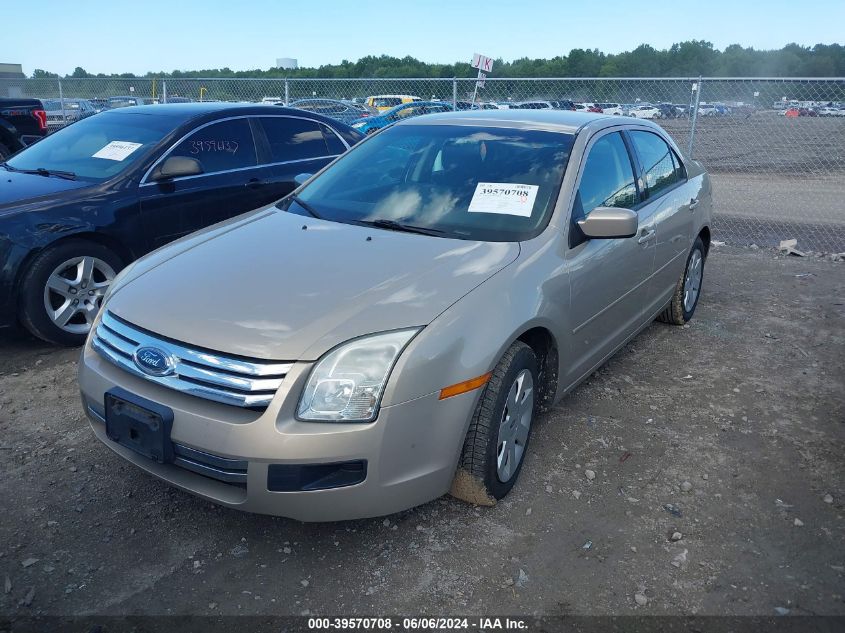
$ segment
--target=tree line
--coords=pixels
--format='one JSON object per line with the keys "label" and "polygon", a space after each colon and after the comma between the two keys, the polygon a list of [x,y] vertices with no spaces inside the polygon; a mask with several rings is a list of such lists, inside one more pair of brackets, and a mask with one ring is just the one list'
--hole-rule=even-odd
{"label": "tree line", "polygon": [[[507,78],[538,77],[684,77],[701,75],[707,77],[845,77],[845,47],[839,44],[804,46],[792,43],[778,50],[759,50],[734,44],[720,51],[707,41],[692,40],[675,44],[662,51],[644,43],[633,50],[615,54],[607,54],[595,49],[573,49],[568,54],[546,59],[521,58],[508,62],[501,59],[495,59],[493,76]],[[474,76],[476,72],[467,61],[450,64],[431,64],[409,56],[400,58],[384,55],[378,56],[370,55],[353,62],[344,59],[341,63],[291,70],[276,68],[235,71],[228,68],[147,72],[146,78],[267,78],[461,78]],[[67,78],[134,78],[132,73],[92,74],[78,66]],[[55,73],[36,68],[31,78],[60,77]]]}

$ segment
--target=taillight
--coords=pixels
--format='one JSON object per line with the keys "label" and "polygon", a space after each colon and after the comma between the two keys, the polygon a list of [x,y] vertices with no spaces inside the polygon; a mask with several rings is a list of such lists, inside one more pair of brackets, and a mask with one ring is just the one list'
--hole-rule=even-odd
{"label": "taillight", "polygon": [[32,111],[32,115],[38,120],[40,129],[43,131],[47,130],[47,115],[45,110],[41,109],[36,109]]}

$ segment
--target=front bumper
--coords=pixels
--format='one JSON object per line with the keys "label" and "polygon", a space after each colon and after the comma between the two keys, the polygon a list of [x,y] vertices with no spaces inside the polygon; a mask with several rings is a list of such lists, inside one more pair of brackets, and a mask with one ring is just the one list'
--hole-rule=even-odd
{"label": "front bumper", "polygon": [[[365,424],[298,422],[294,417],[298,399],[312,363],[296,363],[266,411],[252,411],[205,400],[163,387],[119,369],[86,345],[82,353],[79,374],[83,403],[96,436],[120,456],[153,475],[195,495],[234,509],[288,517],[304,521],[333,521],[385,515],[425,503],[449,491],[477,393],[476,391],[440,401],[436,393],[397,405],[382,407],[376,422]],[[239,474],[244,467],[246,475],[230,482],[200,474],[200,469],[154,462],[108,439],[102,417],[104,394],[115,386],[173,409],[172,441],[180,447],[222,460],[223,471]],[[272,465],[313,465],[366,460],[366,478],[362,483],[329,489],[288,492],[269,491],[267,477]]]}

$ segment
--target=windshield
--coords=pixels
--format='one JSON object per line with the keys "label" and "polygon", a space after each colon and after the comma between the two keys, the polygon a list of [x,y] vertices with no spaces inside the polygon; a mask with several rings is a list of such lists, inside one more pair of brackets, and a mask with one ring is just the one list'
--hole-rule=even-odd
{"label": "windshield", "polygon": [[66,171],[74,173],[79,179],[100,182],[115,176],[140,159],[148,150],[156,145],[174,127],[172,121],[164,117],[108,111],[92,117],[85,118],[50,135],[22,151],[7,161],[8,165],[17,170],[31,170]]}
{"label": "windshield", "polygon": [[381,220],[390,220],[418,228],[433,229],[439,236],[483,241],[517,241],[533,237],[547,225],[575,136],[558,132],[455,125],[402,125],[385,130],[346,154],[299,192],[300,205],[290,197],[281,203],[282,208],[304,215],[311,211],[327,220],[349,223],[366,223]]}

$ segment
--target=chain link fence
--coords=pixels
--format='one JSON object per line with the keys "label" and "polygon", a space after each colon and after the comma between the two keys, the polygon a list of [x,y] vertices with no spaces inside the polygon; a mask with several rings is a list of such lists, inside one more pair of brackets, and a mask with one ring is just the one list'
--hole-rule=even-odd
{"label": "chain link fence", "polygon": [[780,240],[796,238],[801,249],[828,252],[845,252],[845,78],[676,78],[634,79],[488,78],[482,87],[474,79],[432,78],[304,79],[86,78],[82,79],[0,79],[0,97],[35,97],[50,102],[48,121],[51,131],[79,118],[75,100],[88,100],[97,109],[145,103],[212,101],[291,104],[299,99],[313,98],[363,101],[375,95],[407,95],[426,100],[444,101],[458,107],[516,108],[587,107],[596,104],[607,113],[655,120],[693,157],[702,162],[713,178],[715,211],[714,238],[737,244],[777,245]]}

